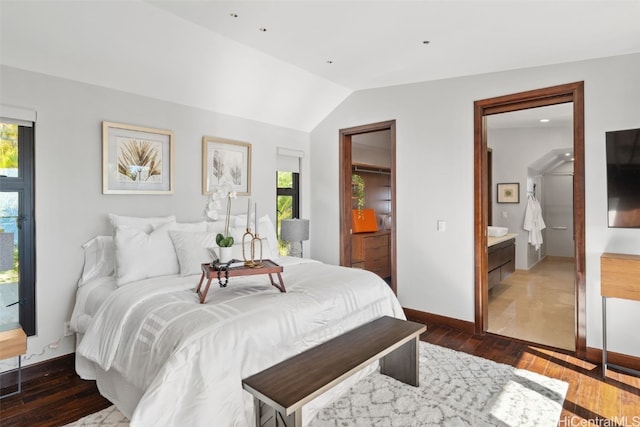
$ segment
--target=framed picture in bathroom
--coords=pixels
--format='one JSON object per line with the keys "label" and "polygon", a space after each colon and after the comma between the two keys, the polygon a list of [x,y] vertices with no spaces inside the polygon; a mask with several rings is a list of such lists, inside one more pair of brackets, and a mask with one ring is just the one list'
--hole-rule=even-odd
{"label": "framed picture in bathroom", "polygon": [[497,183],[497,203],[519,203],[520,199],[519,194],[519,183]]}

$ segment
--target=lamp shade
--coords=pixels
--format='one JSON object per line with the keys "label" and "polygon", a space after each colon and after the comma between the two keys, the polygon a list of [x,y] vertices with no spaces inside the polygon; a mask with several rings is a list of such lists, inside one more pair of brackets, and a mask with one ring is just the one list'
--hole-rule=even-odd
{"label": "lamp shade", "polygon": [[281,221],[281,227],[280,232],[282,240],[290,242],[298,242],[305,241],[309,239],[309,219],[285,219]]}

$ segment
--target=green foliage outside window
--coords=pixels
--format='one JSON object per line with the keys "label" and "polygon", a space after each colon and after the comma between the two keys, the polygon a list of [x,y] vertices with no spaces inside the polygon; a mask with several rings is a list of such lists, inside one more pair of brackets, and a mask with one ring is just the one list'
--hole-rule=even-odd
{"label": "green foliage outside window", "polygon": [[[279,253],[283,256],[288,254],[288,243],[280,240],[280,230],[281,220],[288,219],[293,217],[293,197],[288,195],[277,195],[277,232],[279,243]],[[286,172],[278,171],[277,176],[277,188],[292,188],[293,184],[293,172]]]}
{"label": "green foliage outside window", "polygon": [[[18,162],[18,125],[4,123],[0,123],[0,168],[5,170],[1,173],[11,176],[17,176]],[[16,283],[18,280],[18,272],[19,268],[18,257],[18,248],[14,246],[13,257],[13,269],[0,272],[0,283]],[[3,197],[2,204],[8,204],[0,208],[0,216],[8,215],[4,218],[14,221],[9,209],[14,203],[17,209],[17,198]],[[7,169],[14,169],[15,173],[11,175]],[[0,231],[4,231],[2,225],[5,222],[0,223]]]}
{"label": "green foliage outside window", "polygon": [[18,169],[18,125],[12,124],[0,123],[0,169]]}

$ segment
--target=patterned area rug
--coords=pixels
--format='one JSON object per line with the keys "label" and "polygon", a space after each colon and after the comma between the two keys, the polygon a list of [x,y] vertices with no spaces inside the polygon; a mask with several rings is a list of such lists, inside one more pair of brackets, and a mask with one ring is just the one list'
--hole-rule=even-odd
{"label": "patterned area rug", "polygon": [[420,342],[420,387],[408,386],[382,374],[375,373],[360,381],[346,394],[331,405],[321,410],[311,423],[310,427],[382,426],[386,427],[471,426],[530,426],[534,427],[557,426],[568,387],[568,383],[531,372],[430,344]]}
{"label": "patterned area rug", "polygon": [[[401,427],[458,426],[530,426],[534,427],[557,426],[568,386],[566,382],[434,345],[420,342],[420,387],[414,387],[404,384],[384,375],[374,373],[360,381],[343,396],[327,407],[321,410],[311,422],[309,427]],[[102,411],[83,418],[67,426],[93,426],[124,427],[129,425],[128,420],[113,406]]]}

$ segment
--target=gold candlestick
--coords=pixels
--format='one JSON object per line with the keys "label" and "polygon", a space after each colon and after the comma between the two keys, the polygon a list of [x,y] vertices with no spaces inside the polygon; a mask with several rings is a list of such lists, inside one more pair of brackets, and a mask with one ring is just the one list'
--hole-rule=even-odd
{"label": "gold candlestick", "polygon": [[[243,236],[242,241],[242,247],[244,262],[245,266],[252,268],[259,268],[263,266],[262,261],[262,257],[263,251],[262,246],[262,242],[258,234],[253,234],[249,228],[247,228]],[[246,246],[247,248],[247,241],[249,246],[249,256],[247,256]]]}

